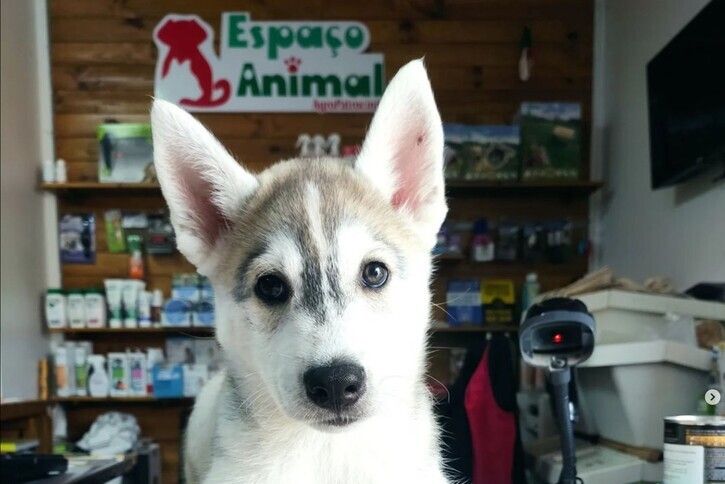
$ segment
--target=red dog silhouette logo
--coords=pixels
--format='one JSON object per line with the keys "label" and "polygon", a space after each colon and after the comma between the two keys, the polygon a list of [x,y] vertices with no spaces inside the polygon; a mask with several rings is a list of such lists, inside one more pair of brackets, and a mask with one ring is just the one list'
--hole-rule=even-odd
{"label": "red dog silhouette logo", "polygon": [[192,107],[209,107],[220,106],[229,100],[231,93],[231,85],[227,79],[220,79],[214,80],[213,70],[213,63],[217,60],[213,48],[213,33],[203,20],[194,15],[169,15],[161,22],[154,31],[154,39],[159,50],[157,65],[158,70],[160,64],[160,79],[166,78],[169,74],[173,62],[175,61],[181,65],[188,62],[190,73],[195,77],[201,91],[200,97],[193,99],[184,97],[179,100],[180,105]]}

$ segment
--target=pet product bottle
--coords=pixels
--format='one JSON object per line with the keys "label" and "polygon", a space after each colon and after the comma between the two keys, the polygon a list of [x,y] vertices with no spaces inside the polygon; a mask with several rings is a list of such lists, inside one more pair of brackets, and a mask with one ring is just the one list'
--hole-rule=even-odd
{"label": "pet product bottle", "polygon": [[129,395],[140,396],[145,396],[147,393],[147,359],[145,354],[139,351],[135,351],[127,355],[129,369],[130,371]]}
{"label": "pet product bottle", "polygon": [[128,363],[128,357],[126,353],[109,353],[108,358],[108,371],[110,378],[110,396],[127,396],[129,391],[130,377]]}
{"label": "pet product bottle", "polygon": [[132,279],[136,279],[140,280],[144,278],[145,271],[141,245],[141,238],[137,235],[129,235],[127,238],[127,242],[130,254],[129,261],[129,277]]}
{"label": "pet product bottle", "polygon": [[68,352],[66,347],[62,345],[57,345],[53,351],[53,359],[56,394],[59,397],[68,397],[70,394],[70,390],[68,382],[69,367]]}
{"label": "pet product bottle", "polygon": [[72,328],[83,328],[86,326],[85,305],[84,294],[80,291],[71,291],[67,297],[67,301],[68,309],[67,307],[69,326]]}
{"label": "pet product bottle", "polygon": [[60,183],[67,183],[67,174],[66,163],[64,159],[57,159],[55,167],[55,182]]}
{"label": "pet product bottle", "polygon": [[161,314],[164,301],[163,298],[163,293],[161,289],[154,289],[152,298],[151,307],[151,321],[154,326],[160,326],[162,317],[162,314]]}
{"label": "pet product bottle", "polygon": [[89,366],[88,375],[88,385],[90,397],[107,397],[109,392],[109,379],[105,367],[105,357],[102,355],[88,355],[88,362]]}
{"label": "pet product bottle", "polygon": [[87,357],[88,357],[85,346],[81,345],[77,345],[74,351],[74,362],[75,380],[76,396],[87,396],[88,392],[87,388],[88,382],[88,374]]}
{"label": "pet product bottle", "polygon": [[95,289],[91,289],[86,292],[84,297],[85,309],[86,327],[91,328],[104,328],[106,325],[106,306],[105,299],[101,290]]}
{"label": "pet product bottle", "polygon": [[63,328],[67,326],[66,297],[62,289],[49,289],[46,291],[45,306],[45,313],[47,325],[50,328]]}

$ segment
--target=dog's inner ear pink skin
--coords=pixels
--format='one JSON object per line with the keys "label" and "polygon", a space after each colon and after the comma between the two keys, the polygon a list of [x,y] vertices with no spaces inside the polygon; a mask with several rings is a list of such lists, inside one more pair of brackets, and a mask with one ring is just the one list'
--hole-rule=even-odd
{"label": "dog's inner ear pink skin", "polygon": [[426,138],[425,133],[416,133],[414,129],[402,136],[403,141],[399,147],[394,159],[396,164],[395,170],[398,180],[397,190],[393,195],[391,201],[393,206],[397,208],[405,207],[414,212],[420,209],[421,202],[422,204],[420,189],[425,182],[424,178],[427,170],[421,167],[419,163],[425,163],[426,157],[424,142]]}
{"label": "dog's inner ear pink skin", "polygon": [[397,211],[412,217],[421,236],[428,242],[435,243],[435,237],[447,211],[444,189],[443,166],[443,134],[442,125],[429,80],[422,61],[413,61],[400,69],[387,87],[376,112],[356,164],[356,168],[363,173]]}
{"label": "dog's inner ear pink skin", "polygon": [[199,174],[197,170],[181,162],[176,175],[181,182],[179,183],[180,195],[186,202],[186,207],[187,216],[193,219],[193,225],[199,236],[208,247],[213,247],[221,234],[228,226],[229,222],[223,214],[222,210],[213,201],[214,190],[212,184]]}

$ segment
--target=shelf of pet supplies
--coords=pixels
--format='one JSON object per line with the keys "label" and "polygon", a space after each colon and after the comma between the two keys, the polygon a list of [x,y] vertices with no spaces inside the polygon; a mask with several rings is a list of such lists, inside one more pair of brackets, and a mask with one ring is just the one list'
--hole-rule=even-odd
{"label": "shelf of pet supplies", "polygon": [[[498,196],[503,195],[520,196],[553,195],[576,196],[586,196],[598,190],[603,186],[603,182],[583,180],[552,180],[509,182],[483,181],[476,180],[446,180],[446,190],[449,196]],[[40,189],[48,191],[78,193],[100,191],[111,191],[115,192],[124,191],[155,193],[160,193],[160,185],[153,183],[104,183],[88,181],[76,181],[78,182],[55,183],[40,183]]]}
{"label": "shelf of pet supplies", "polygon": [[141,403],[178,405],[179,404],[192,404],[195,398],[193,397],[158,398],[151,396],[102,397],[76,396],[70,396],[68,397],[51,397],[49,401],[55,403],[84,404],[137,404]]}
{"label": "shelf of pet supplies", "polygon": [[473,180],[446,180],[446,191],[448,196],[488,197],[493,196],[525,196],[532,197],[546,195],[573,197],[585,197],[597,191],[603,186],[603,182],[584,180],[544,180],[536,181],[504,182]]}
{"label": "shelf of pet supplies", "polygon": [[476,333],[499,332],[517,332],[519,327],[511,325],[489,325],[475,326],[471,325],[451,326],[443,322],[434,322],[429,331],[436,333]]}
{"label": "shelf of pet supplies", "polygon": [[92,335],[123,334],[131,334],[135,335],[150,334],[190,335],[193,336],[214,336],[214,327],[196,327],[162,327],[140,328],[48,328],[49,333],[74,334]]}

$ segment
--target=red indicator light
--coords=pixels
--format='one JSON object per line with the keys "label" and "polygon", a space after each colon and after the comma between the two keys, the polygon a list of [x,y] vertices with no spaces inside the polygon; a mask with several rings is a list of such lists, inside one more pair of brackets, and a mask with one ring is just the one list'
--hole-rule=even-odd
{"label": "red indicator light", "polygon": [[555,344],[561,344],[563,341],[563,335],[560,333],[555,333],[552,337],[552,342]]}

